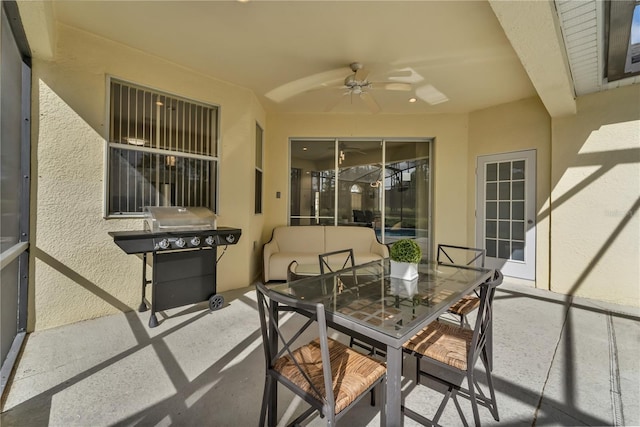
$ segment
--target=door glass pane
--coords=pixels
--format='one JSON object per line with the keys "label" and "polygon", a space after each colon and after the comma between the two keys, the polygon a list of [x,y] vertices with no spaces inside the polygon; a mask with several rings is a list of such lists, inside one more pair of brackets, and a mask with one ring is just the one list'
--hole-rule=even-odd
{"label": "door glass pane", "polygon": [[511,195],[510,194],[510,183],[508,182],[500,182],[499,185],[499,199],[502,200],[510,200]]}
{"label": "door glass pane", "polygon": [[497,241],[494,239],[485,239],[486,256],[491,257],[496,257],[497,255]]}
{"label": "door glass pane", "polygon": [[486,200],[497,200],[497,184],[495,183],[487,183],[486,186]]}
{"label": "door glass pane", "polygon": [[339,168],[338,185],[338,225],[359,225],[379,228],[381,224],[381,206],[380,187],[377,183],[382,181],[382,169],[379,162],[382,158],[382,152],[381,141],[341,141],[338,145],[339,152],[338,157]]}
{"label": "door glass pane", "polygon": [[514,161],[512,165],[512,179],[515,180],[520,180],[525,178],[525,161],[523,160],[517,160],[519,161]]}
{"label": "door glass pane", "polygon": [[507,240],[499,240],[498,243],[498,258],[505,259],[510,259],[510,242]]}
{"label": "door glass pane", "polygon": [[499,218],[502,219],[509,219],[510,217],[510,203],[508,202],[499,202]]}
{"label": "door glass pane", "polygon": [[493,181],[497,181],[497,164],[495,163],[488,163],[486,166],[486,181],[488,182]]}
{"label": "door glass pane", "polygon": [[512,248],[511,259],[513,260],[520,261],[524,261],[524,242],[514,242],[516,241],[512,242]]}
{"label": "door glass pane", "polygon": [[497,219],[497,203],[495,202],[486,202],[486,218],[489,219]]}
{"label": "door glass pane", "polygon": [[290,195],[291,204],[290,209],[290,221],[292,225],[316,225],[320,224],[333,225],[335,213],[334,191],[335,181],[335,140],[291,140],[290,160],[292,169]]}
{"label": "door glass pane", "polygon": [[499,180],[502,181],[506,180],[510,180],[511,174],[511,162],[503,162],[499,163]]}
{"label": "door glass pane", "polygon": [[515,220],[524,220],[524,202],[512,202],[512,219]]}
{"label": "door glass pane", "polygon": [[509,239],[510,237],[510,225],[508,221],[499,221],[499,226],[498,237],[501,239]]}
{"label": "door glass pane", "polygon": [[524,226],[524,222],[520,221],[515,221],[513,222],[512,223],[512,239],[517,240],[524,240],[525,235]]}
{"label": "door glass pane", "polygon": [[384,216],[385,218],[383,243],[391,243],[396,240],[407,237],[414,238],[422,248],[423,258],[430,258],[429,229],[431,191],[430,180],[430,142],[403,141],[386,141],[386,159],[384,180],[385,202]]}
{"label": "door glass pane", "polygon": [[512,183],[512,196],[513,200],[524,200],[524,181],[517,181]]}
{"label": "door glass pane", "polygon": [[497,237],[497,222],[495,221],[486,221],[486,237],[489,238],[493,238]]}

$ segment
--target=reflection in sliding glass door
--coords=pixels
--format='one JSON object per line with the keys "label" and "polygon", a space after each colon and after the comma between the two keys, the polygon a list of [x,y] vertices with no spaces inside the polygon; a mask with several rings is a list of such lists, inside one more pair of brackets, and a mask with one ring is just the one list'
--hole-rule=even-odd
{"label": "reflection in sliding glass door", "polygon": [[430,254],[431,189],[430,185],[431,139],[345,139],[325,140],[299,139],[291,140],[290,153],[290,165],[291,171],[289,224],[294,225],[355,225],[373,228],[381,242],[390,243],[403,237],[416,239],[422,247],[426,259]]}
{"label": "reflection in sliding glass door", "polygon": [[416,240],[422,248],[423,258],[430,259],[430,238],[431,200],[430,165],[430,142],[402,141],[387,141],[385,153],[385,178],[384,182],[385,196],[385,224],[383,241],[388,244],[402,238],[411,238]]}

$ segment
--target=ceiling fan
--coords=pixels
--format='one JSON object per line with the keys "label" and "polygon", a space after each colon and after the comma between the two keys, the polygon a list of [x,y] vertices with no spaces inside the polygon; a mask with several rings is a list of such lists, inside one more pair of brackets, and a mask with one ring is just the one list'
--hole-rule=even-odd
{"label": "ceiling fan", "polygon": [[[376,113],[382,109],[369,91],[380,87],[387,90],[409,91],[413,88],[410,83],[388,82],[373,82],[368,79],[369,71],[364,69],[363,65],[358,62],[352,62],[349,66],[353,74],[347,75],[344,80],[344,84],[340,89],[346,89],[342,96],[350,95],[352,103],[354,95],[360,98],[370,110],[371,112]],[[336,102],[329,105],[325,111],[331,111],[340,101],[340,97]]]}
{"label": "ceiling fan", "polygon": [[[352,62],[348,67],[352,71],[344,78],[345,67],[325,71],[311,75],[286,83],[271,90],[264,95],[268,98],[279,103],[297,95],[316,91],[341,90],[343,96],[337,97],[323,111],[328,112],[335,108],[346,95],[350,95],[352,103],[354,95],[362,100],[372,112],[380,112],[380,107],[368,91],[374,90],[409,91],[413,89],[412,82],[398,80],[398,77],[388,77],[396,81],[375,82],[368,80],[369,71],[365,69],[360,62]],[[395,70],[394,72],[405,72],[407,70]]]}

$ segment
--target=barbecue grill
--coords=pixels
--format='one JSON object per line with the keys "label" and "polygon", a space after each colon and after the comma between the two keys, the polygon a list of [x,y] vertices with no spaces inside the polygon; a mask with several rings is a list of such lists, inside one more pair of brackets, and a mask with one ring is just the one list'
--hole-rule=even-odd
{"label": "barbecue grill", "polygon": [[[138,311],[143,312],[151,308],[149,328],[157,327],[158,323],[156,312],[198,302],[208,301],[210,311],[219,310],[224,304],[224,297],[218,294],[216,274],[218,258],[217,247],[237,244],[241,234],[241,229],[226,227],[217,227],[215,214],[207,208],[199,207],[145,207],[144,229],[140,231],[108,232],[118,246],[127,254],[142,254],[142,297]],[[147,280],[147,257],[149,253],[152,257],[152,270],[151,279]],[[153,287],[150,301],[146,297],[146,289],[150,283]]]}

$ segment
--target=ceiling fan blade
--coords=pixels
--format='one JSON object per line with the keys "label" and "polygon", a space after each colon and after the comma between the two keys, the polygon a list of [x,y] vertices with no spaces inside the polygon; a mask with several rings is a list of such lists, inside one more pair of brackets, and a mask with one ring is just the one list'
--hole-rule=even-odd
{"label": "ceiling fan blade", "polygon": [[360,97],[372,113],[377,113],[381,111],[381,109],[379,105],[370,93],[364,92],[360,94]]}
{"label": "ceiling fan blade", "polygon": [[349,94],[349,92],[346,92],[339,96],[336,96],[334,100],[333,100],[327,104],[324,110],[324,112],[330,112],[341,102],[344,97],[345,96]]}
{"label": "ceiling fan blade", "polygon": [[278,103],[305,92],[312,90],[323,89],[329,87],[343,87],[345,68],[340,68],[318,73],[289,82],[275,88],[265,94],[266,97]]}
{"label": "ceiling fan blade", "polygon": [[355,73],[355,79],[358,81],[365,81],[369,74],[370,73],[368,69],[363,68],[359,68]]}

